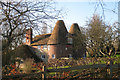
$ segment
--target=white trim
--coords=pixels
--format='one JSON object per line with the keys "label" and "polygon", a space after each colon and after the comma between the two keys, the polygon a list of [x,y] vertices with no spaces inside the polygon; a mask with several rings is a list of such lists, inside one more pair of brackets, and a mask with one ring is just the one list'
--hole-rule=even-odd
{"label": "white trim", "polygon": [[50,50],[50,45],[48,45],[48,50]]}
{"label": "white trim", "polygon": [[47,49],[47,45],[43,45],[43,49]]}
{"label": "white trim", "polygon": [[66,50],[68,50],[67,46],[65,49]]}
{"label": "white trim", "polygon": [[72,58],[72,54],[69,54],[68,57],[71,58]]}
{"label": "white trim", "polygon": [[55,59],[55,54],[52,54],[52,59]]}
{"label": "white trim", "polygon": [[41,49],[41,48],[40,44],[37,48],[40,49]]}

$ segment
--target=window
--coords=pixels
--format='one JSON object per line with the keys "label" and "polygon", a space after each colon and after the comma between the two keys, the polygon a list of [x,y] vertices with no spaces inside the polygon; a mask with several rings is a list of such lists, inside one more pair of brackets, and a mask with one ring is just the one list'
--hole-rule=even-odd
{"label": "window", "polygon": [[41,55],[41,58],[44,59],[45,59],[45,55]]}
{"label": "window", "polygon": [[52,55],[52,59],[55,59],[55,55],[53,53]]}
{"label": "window", "polygon": [[29,40],[26,41],[29,42]]}
{"label": "window", "polygon": [[68,43],[71,44],[72,44],[72,38],[68,38]]}
{"label": "window", "polygon": [[67,38],[69,34],[66,34],[66,36]]}
{"label": "window", "polygon": [[50,50],[50,45],[48,45],[48,50]]}
{"label": "window", "polygon": [[72,54],[70,54],[69,53],[68,58],[72,58]]}
{"label": "window", "polygon": [[41,46],[38,46],[38,49],[41,49]]}
{"label": "window", "polygon": [[67,48],[66,46],[65,50],[69,49]]}
{"label": "window", "polygon": [[83,58],[86,58],[86,54],[83,54]]}
{"label": "window", "polygon": [[44,44],[43,49],[47,49],[47,45],[45,45]]}

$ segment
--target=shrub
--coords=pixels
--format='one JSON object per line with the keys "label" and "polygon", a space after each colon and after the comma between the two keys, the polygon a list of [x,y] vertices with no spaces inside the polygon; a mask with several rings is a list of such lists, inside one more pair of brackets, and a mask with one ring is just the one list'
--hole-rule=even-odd
{"label": "shrub", "polygon": [[34,61],[34,59],[28,58],[24,61],[23,66],[23,72],[28,73],[30,73],[32,70],[32,65]]}

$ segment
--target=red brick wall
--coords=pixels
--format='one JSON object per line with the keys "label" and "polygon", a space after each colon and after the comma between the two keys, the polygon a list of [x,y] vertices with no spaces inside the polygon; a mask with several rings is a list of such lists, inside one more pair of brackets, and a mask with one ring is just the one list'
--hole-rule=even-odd
{"label": "red brick wall", "polygon": [[[56,55],[55,56],[55,58],[68,57],[69,54],[72,54],[73,55],[72,49],[72,45],[64,45],[58,44],[60,45],[49,45],[49,48],[48,53],[49,59],[52,59],[52,54]],[[38,46],[37,46],[33,46],[31,47],[38,48]],[[42,44],[41,49],[43,49],[43,45]],[[67,47],[67,51],[66,49]]]}
{"label": "red brick wall", "polygon": [[[72,54],[72,51],[69,49],[73,46],[69,45],[69,47],[65,45],[57,44],[59,45],[50,45],[50,50],[48,52],[49,58],[50,60],[52,58],[52,54],[54,54],[56,58],[67,57],[68,57],[69,54]],[[68,49],[66,51],[66,46]]]}

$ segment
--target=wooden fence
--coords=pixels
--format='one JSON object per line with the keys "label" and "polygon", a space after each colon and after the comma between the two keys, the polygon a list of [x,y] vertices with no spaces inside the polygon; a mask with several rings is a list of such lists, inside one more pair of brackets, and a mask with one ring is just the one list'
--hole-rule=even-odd
{"label": "wooden fence", "polygon": [[65,68],[51,69],[47,69],[44,65],[43,67],[43,71],[38,73],[26,74],[13,75],[7,76],[2,76],[2,79],[17,78],[24,77],[32,76],[36,76],[41,75],[41,78],[45,80],[46,78],[46,74],[52,72],[64,72],[73,70],[86,69],[91,69],[100,68],[104,68],[108,69],[110,73],[109,72],[110,76],[108,77],[112,78],[113,76],[113,68],[120,68],[120,63],[118,64],[113,64],[113,63],[111,60],[109,64],[100,64],[86,65],[82,65],[73,67]]}

